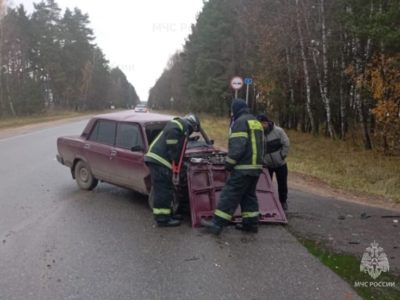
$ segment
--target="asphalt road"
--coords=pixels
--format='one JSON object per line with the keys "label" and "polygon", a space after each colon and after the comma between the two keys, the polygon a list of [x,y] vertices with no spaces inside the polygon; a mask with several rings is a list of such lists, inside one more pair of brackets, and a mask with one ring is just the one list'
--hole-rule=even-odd
{"label": "asphalt road", "polygon": [[0,139],[0,153],[2,160],[0,171],[0,300],[24,299],[198,299],[359,299],[349,285],[311,256],[283,226],[262,226],[258,235],[246,235],[231,228],[227,229],[220,239],[204,234],[201,229],[191,229],[188,219],[180,228],[167,229],[154,227],[151,213],[146,204],[146,198],[130,191],[102,183],[92,192],[80,191],[71,177],[68,169],[62,166],[55,160],[57,136],[80,133],[86,123],[81,121],[38,130],[20,135]]}

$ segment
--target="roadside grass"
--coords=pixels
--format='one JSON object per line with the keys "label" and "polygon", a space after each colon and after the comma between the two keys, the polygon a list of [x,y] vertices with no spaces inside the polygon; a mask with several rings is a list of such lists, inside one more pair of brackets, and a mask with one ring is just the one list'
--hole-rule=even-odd
{"label": "roadside grass", "polygon": [[376,151],[367,151],[351,142],[337,141],[324,137],[315,137],[311,135],[295,131],[288,131],[291,144],[288,160],[289,170],[314,176],[334,187],[350,191],[362,192],[374,195],[383,196],[400,204],[400,157],[392,156],[386,156]]}
{"label": "roadside grass", "polygon": [[223,148],[227,149],[228,141],[229,136],[228,136],[230,120],[227,118],[218,117],[207,115],[200,114],[201,125],[205,130],[208,134],[209,138],[214,140],[216,145]]}
{"label": "roadside grass", "polygon": [[50,113],[38,114],[30,116],[12,117],[0,117],[0,129],[7,128],[16,127],[34,124],[45,122],[53,121],[70,118],[76,117],[83,116],[88,113],[71,112],[67,111],[56,111],[58,112]]}
{"label": "roadside grass", "polygon": [[[383,273],[374,281],[368,274],[360,272],[360,267],[361,257],[356,257],[351,255],[336,253],[317,242],[312,240],[302,239],[298,239],[310,253],[321,261],[324,265],[328,267],[351,285],[362,298],[368,300],[376,300],[380,299],[395,300],[400,299],[400,277],[397,276],[391,273]],[[369,286],[370,282],[386,282],[395,282],[395,287],[379,287]],[[355,282],[368,282],[368,287],[355,286]]]}

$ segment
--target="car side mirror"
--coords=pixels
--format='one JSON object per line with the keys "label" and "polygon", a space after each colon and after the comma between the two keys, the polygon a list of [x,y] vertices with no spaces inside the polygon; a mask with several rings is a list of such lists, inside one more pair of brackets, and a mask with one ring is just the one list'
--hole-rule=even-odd
{"label": "car side mirror", "polygon": [[214,145],[215,141],[214,140],[210,140],[210,145]]}
{"label": "car side mirror", "polygon": [[131,148],[132,153],[133,152],[143,152],[144,150],[144,148],[142,146],[138,145],[137,145]]}

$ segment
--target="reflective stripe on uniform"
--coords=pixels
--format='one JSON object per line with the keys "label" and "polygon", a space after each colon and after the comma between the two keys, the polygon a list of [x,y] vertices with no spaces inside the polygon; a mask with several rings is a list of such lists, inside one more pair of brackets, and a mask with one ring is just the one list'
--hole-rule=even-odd
{"label": "reflective stripe on uniform", "polygon": [[252,163],[254,166],[257,162],[257,147],[256,143],[255,130],[252,129],[251,132],[252,151],[253,152],[252,155]]}
{"label": "reflective stripe on uniform", "polygon": [[172,165],[168,161],[156,154],[151,152],[148,152],[146,155],[146,156],[154,159],[170,169],[172,169]]}
{"label": "reflective stripe on uniform", "polygon": [[166,143],[169,145],[174,145],[178,143],[178,140],[174,139],[169,139],[171,140],[166,140]]}
{"label": "reflective stripe on uniform", "polygon": [[234,132],[236,133],[232,133],[230,136],[230,138],[237,138],[241,137],[244,138],[248,138],[248,133],[246,132]]}
{"label": "reflective stripe on uniform", "polygon": [[225,161],[229,163],[230,164],[235,164],[238,162],[236,160],[232,159],[231,158],[227,156],[225,159]]}
{"label": "reflective stripe on uniform", "polygon": [[255,132],[256,130],[260,130],[263,131],[263,128],[260,122],[256,120],[249,120],[248,122],[251,133],[252,154],[252,165],[256,165],[257,163],[257,148]]}
{"label": "reflective stripe on uniform", "polygon": [[154,146],[161,137],[163,133],[163,131],[161,131],[156,138],[151,144],[148,151],[145,156],[152,158],[157,161],[159,162],[170,169],[172,169],[172,165],[168,161],[156,154],[152,152],[151,151]]}
{"label": "reflective stripe on uniform", "polygon": [[172,122],[178,125],[181,130],[182,132],[183,130],[183,126],[180,122],[176,120],[172,120]]}
{"label": "reflective stripe on uniform", "polygon": [[254,218],[259,216],[259,212],[242,212],[242,218]]}
{"label": "reflective stripe on uniform", "polygon": [[261,123],[257,120],[248,120],[248,123],[251,130],[259,130],[263,131],[263,128]]}
{"label": "reflective stripe on uniform", "polygon": [[161,131],[151,144],[148,151],[149,153],[160,138],[162,136],[163,132],[164,131]]}
{"label": "reflective stripe on uniform", "polygon": [[153,214],[158,215],[170,215],[171,213],[171,209],[159,208],[153,208]]}
{"label": "reflective stripe on uniform", "polygon": [[253,170],[262,169],[262,165],[238,165],[234,167],[235,169],[240,170]]}
{"label": "reflective stripe on uniform", "polygon": [[232,216],[218,209],[216,209],[214,213],[215,215],[216,216],[217,216],[223,219],[230,221],[232,217]]}

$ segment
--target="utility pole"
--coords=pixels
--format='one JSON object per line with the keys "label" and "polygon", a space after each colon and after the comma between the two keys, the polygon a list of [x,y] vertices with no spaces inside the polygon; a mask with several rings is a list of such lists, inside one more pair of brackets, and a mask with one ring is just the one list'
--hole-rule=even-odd
{"label": "utility pole", "polygon": [[253,83],[253,79],[250,77],[248,77],[244,79],[244,83],[246,84],[246,103],[248,106],[249,102],[249,88],[252,83]]}

